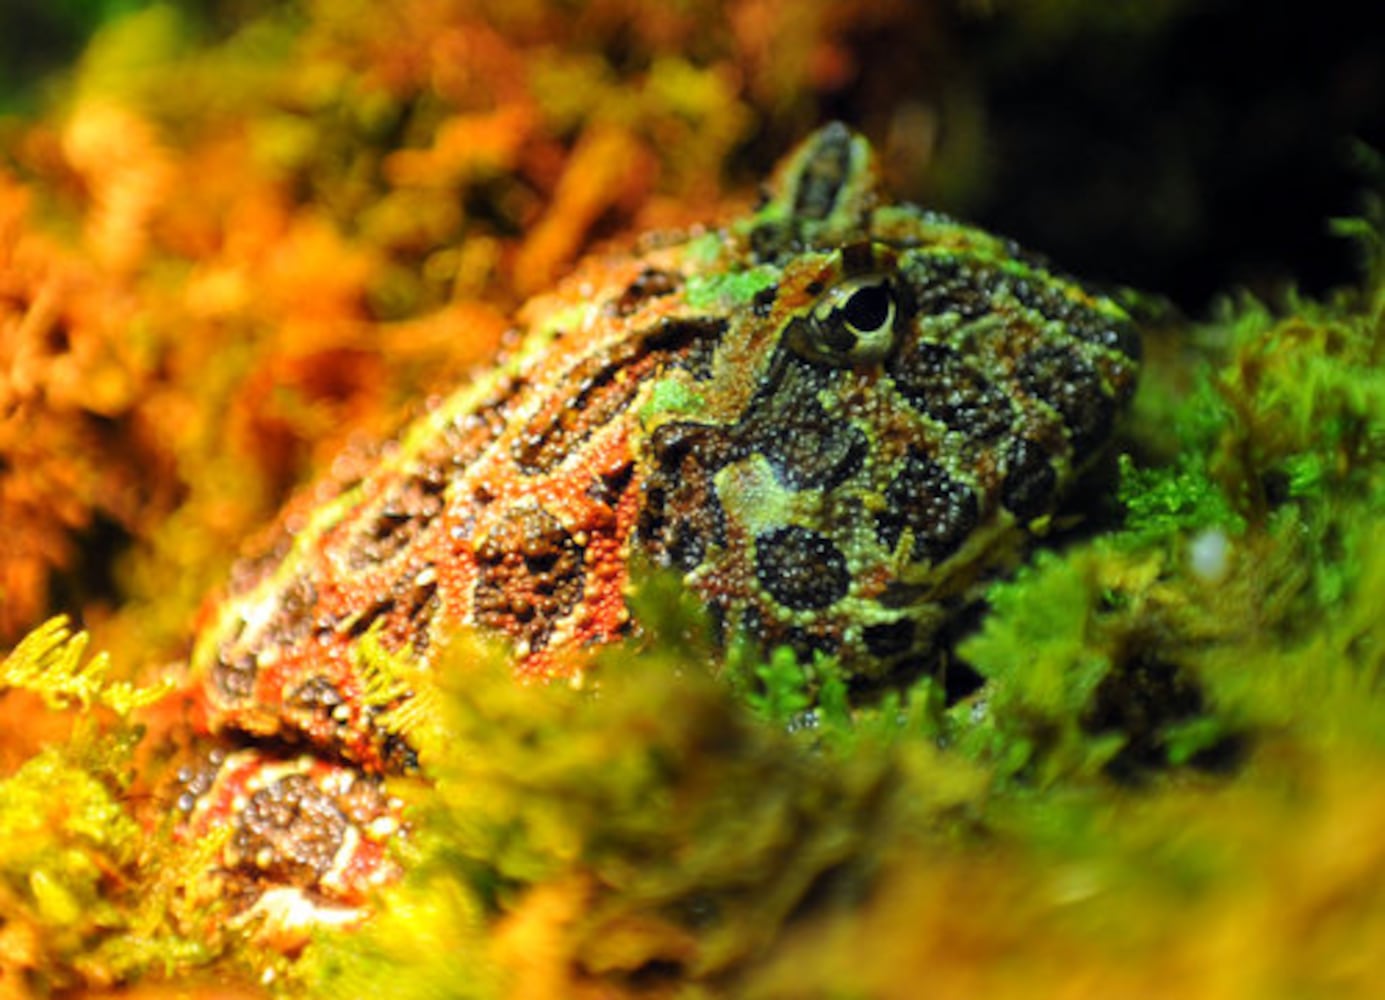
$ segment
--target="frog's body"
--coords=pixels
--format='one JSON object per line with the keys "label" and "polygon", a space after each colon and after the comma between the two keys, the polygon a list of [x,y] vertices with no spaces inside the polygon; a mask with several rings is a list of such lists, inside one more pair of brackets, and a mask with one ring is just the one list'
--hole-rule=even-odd
{"label": "frog's body", "polygon": [[[992,235],[879,196],[866,141],[835,124],[818,132],[785,161],[762,208],[723,230],[650,241],[634,255],[589,263],[555,293],[533,301],[519,314],[523,338],[507,364],[433,408],[356,478],[289,510],[277,555],[245,570],[193,652],[209,725],[243,742],[295,743],[372,774],[406,765],[411,751],[374,724],[359,671],[358,643],[369,632],[390,648],[427,660],[439,634],[470,624],[513,640],[520,672],[533,676],[570,669],[576,652],[622,635],[631,627],[625,601],[631,559],[672,566],[703,601],[724,632],[836,654],[854,674],[876,678],[928,652],[940,625],[1047,515],[1074,474],[1099,450],[1136,379],[1138,344],[1125,312]],[[343,859],[318,851],[297,882],[312,891],[343,896],[320,878]],[[253,840],[261,854],[297,850],[288,826],[316,827],[289,808],[279,835]],[[389,829],[383,804],[361,820]]]}

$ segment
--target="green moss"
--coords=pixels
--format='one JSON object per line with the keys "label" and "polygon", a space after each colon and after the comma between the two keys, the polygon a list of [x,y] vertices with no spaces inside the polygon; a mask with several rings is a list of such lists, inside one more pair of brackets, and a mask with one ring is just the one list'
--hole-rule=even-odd
{"label": "green moss", "polygon": [[[187,888],[208,869],[219,842],[174,847],[167,817],[155,830],[137,821],[132,809],[148,793],[134,794],[137,755],[145,730],[129,720],[130,713],[167,695],[167,685],[143,687],[109,680],[110,660],[103,652],[87,658],[87,633],[72,633],[65,619],[56,618],[33,630],[0,665],[0,693],[11,686],[39,693],[53,708],[70,710],[76,717],[71,736],[40,751],[0,782],[0,927],[31,938],[37,953],[28,984],[42,996],[50,990],[136,980],[150,974],[178,975],[229,953],[227,939],[202,933],[221,905],[195,900]],[[0,956],[0,977],[11,975],[6,957]],[[192,937],[179,927],[200,927]]]}
{"label": "green moss", "polygon": [[772,651],[768,659],[755,667],[755,675],[759,683],[758,688],[747,693],[747,703],[754,712],[768,723],[786,726],[792,723],[815,702],[809,691],[806,673],[791,648],[779,647]]}
{"label": "green moss", "polygon": [[1126,507],[1127,540],[1142,544],[1176,535],[1211,529],[1222,529],[1238,535],[1244,531],[1245,521],[1233,508],[1219,485],[1210,476],[1200,460],[1181,455],[1173,466],[1148,469],[1137,468],[1129,455],[1122,455],[1120,461],[1121,482],[1118,496]]}
{"label": "green moss", "polygon": [[[889,768],[882,757],[823,767],[787,736],[750,718],[709,676],[686,672],[668,645],[614,654],[602,671],[599,696],[564,685],[543,688],[516,686],[500,656],[485,657],[462,641],[444,657],[446,680],[433,721],[412,732],[435,787],[418,799],[418,857],[406,886],[386,897],[385,917],[366,932],[364,945],[325,945],[311,955],[304,974],[322,992],[356,991],[389,983],[393,961],[408,961],[421,982],[456,983],[433,995],[482,996],[497,964],[483,931],[535,921],[536,951],[558,964],[551,974],[565,978],[584,968],[621,980],[656,962],[677,965],[694,981],[729,970],[765,945],[819,877],[841,865],[859,879],[870,865],[864,842],[898,805],[885,790]],[[413,931],[421,913],[429,915],[425,940],[451,942],[451,951],[416,951]],[[456,950],[478,956],[475,977],[456,982]],[[355,947],[392,960],[371,966],[341,957]],[[510,977],[538,974],[503,962]]]}
{"label": "green moss", "polygon": [[110,935],[128,926],[127,903],[111,876],[131,870],[139,844],[138,831],[120,803],[120,788],[105,775],[72,758],[60,747],[43,751],[0,784],[0,914],[6,924],[31,930],[43,957],[37,979],[51,988],[82,981],[78,969],[91,963],[95,951]]}

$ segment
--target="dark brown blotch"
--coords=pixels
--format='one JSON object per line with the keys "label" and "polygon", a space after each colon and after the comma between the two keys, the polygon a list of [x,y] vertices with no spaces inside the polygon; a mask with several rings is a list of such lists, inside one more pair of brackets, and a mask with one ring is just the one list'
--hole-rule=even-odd
{"label": "dark brown blotch", "polygon": [[303,887],[313,886],[329,870],[342,844],[348,824],[347,819],[327,795],[305,775],[291,774],[254,793],[244,809],[239,813],[231,843],[239,868],[257,878]]}
{"label": "dark brown blotch", "polygon": [[755,317],[761,319],[768,318],[771,314],[778,295],[778,284],[757,291],[752,300],[752,312]]}
{"label": "dark brown blotch", "polygon": [[431,564],[399,580],[394,588],[412,639],[411,645],[415,654],[421,654],[426,650],[431,624],[439,609],[441,603],[438,593],[438,582],[436,570]]}
{"label": "dark brown blotch", "polygon": [[286,646],[294,644],[308,636],[315,627],[318,608],[318,594],[315,586],[306,575],[300,574],[293,577],[282,589],[276,610],[264,633],[276,643]]}
{"label": "dark brown blotch", "polygon": [[867,449],[867,440],[860,429],[840,418],[832,418],[815,399],[797,408],[788,408],[778,419],[762,421],[754,429],[750,448],[765,455],[779,483],[795,490],[833,488],[852,476],[861,468]]}
{"label": "dark brown blotch", "polygon": [[863,630],[863,639],[867,650],[871,655],[882,658],[889,658],[909,651],[914,647],[916,632],[916,622],[907,618],[901,618],[894,621],[868,626]]}
{"label": "dark brown blotch", "polygon": [[637,539],[659,559],[686,573],[702,563],[711,547],[726,544],[726,518],[712,482],[714,474],[734,457],[735,451],[722,429],[687,423],[672,423],[657,428],[649,442],[651,468],[643,486],[642,501],[637,526]]}
{"label": "dark brown blotch", "polygon": [[338,622],[337,629],[351,639],[356,639],[365,635],[377,621],[389,615],[394,611],[396,604],[395,596],[392,592],[376,593],[376,594],[354,614]]}
{"label": "dark brown blotch", "polygon": [[1009,445],[1004,458],[1005,473],[1001,485],[1000,499],[1004,508],[1008,510],[1023,524],[1050,512],[1057,488],[1057,474],[1048,454],[1037,442],[1026,438],[1017,438]]}
{"label": "dark brown blotch", "polygon": [[1051,405],[1060,415],[1069,432],[1075,464],[1090,455],[1108,436],[1115,411],[1115,402],[1103,389],[1100,376],[1094,366],[1071,347],[1059,345],[1048,345],[1036,349],[1023,357],[1016,368],[1017,379],[1027,392]]}
{"label": "dark brown blotch", "polygon": [[570,612],[582,597],[584,585],[583,550],[554,516],[534,505],[511,508],[477,547],[478,577],[473,594],[476,622],[526,641],[531,650],[543,647],[558,620]]}
{"label": "dark brown blotch", "polygon": [[974,440],[985,441],[993,439],[1008,429],[1013,419],[1013,408],[1009,398],[992,384],[955,349],[945,345],[927,341],[915,341],[890,361],[888,370],[896,386],[910,404],[923,413]]}
{"label": "dark brown blotch", "polygon": [[507,425],[509,403],[524,386],[524,382],[516,378],[505,378],[494,387],[493,392],[470,412],[444,423],[435,441],[420,453],[419,464],[431,470],[424,474],[430,483],[442,482],[454,472],[470,468],[500,436]]}
{"label": "dark brown blotch", "polygon": [[848,479],[861,468],[869,445],[863,431],[840,416],[831,416],[818,399],[823,392],[832,392],[838,370],[816,364],[786,351],[780,355],[772,371],[740,422],[729,432],[738,456],[755,453],[764,454],[778,482],[792,489],[831,489]]}
{"label": "dark brown blotch", "polygon": [[348,565],[356,571],[387,562],[407,549],[444,510],[446,480],[444,471],[432,465],[424,465],[386,490],[373,509],[361,511],[359,527],[354,534],[354,543],[347,552]]}
{"label": "dark brown blotch", "polygon": [[290,706],[306,710],[318,715],[329,716],[333,710],[345,702],[341,692],[328,678],[319,675],[310,677],[290,693],[287,700]]}
{"label": "dark brown blotch", "polygon": [[812,610],[826,608],[846,595],[850,585],[848,565],[844,554],[826,536],[797,525],[777,529],[759,536],[755,539],[755,561],[757,578],[764,589],[776,602],[791,610]]}
{"label": "dark brown blotch", "polygon": [[1078,340],[1117,352],[1134,361],[1138,361],[1141,354],[1140,336],[1134,323],[1127,318],[1112,317],[1095,308],[1056,289],[1050,289],[1042,293],[1035,291],[1031,282],[1024,282],[1016,288],[1016,297],[1021,303],[1042,313],[1045,317],[1059,321],[1067,334]]}
{"label": "dark brown blotch", "polygon": [[214,689],[221,698],[230,703],[240,703],[250,698],[253,692],[258,670],[256,656],[250,651],[232,655],[224,645],[220,650],[210,669],[210,681]]}
{"label": "dark brown blotch", "polygon": [[993,309],[997,276],[995,272],[960,258],[941,256],[923,256],[904,271],[915,312],[923,317],[952,313],[967,322],[990,313]]}
{"label": "dark brown blotch", "polygon": [[634,475],[634,463],[626,462],[612,472],[600,474],[592,482],[586,490],[587,495],[603,505],[613,509],[617,507],[622,497],[629,487]]}
{"label": "dark brown blotch", "polygon": [[618,374],[630,361],[631,345],[625,343],[584,358],[565,374],[549,394],[542,407],[524,426],[514,440],[511,450],[512,456],[522,472],[532,475],[548,473],[567,457],[597,428],[604,425],[629,404],[638,388],[637,380],[617,378]]}
{"label": "dark brown blotch", "polygon": [[656,368],[665,365],[685,369],[698,381],[706,381],[713,377],[715,359],[723,336],[729,327],[723,318],[666,318],[649,331],[644,339],[646,347]]}
{"label": "dark brown blotch", "polygon": [[940,563],[957,551],[978,523],[979,506],[975,493],[964,484],[952,478],[942,466],[914,448],[896,477],[885,492],[886,509],[877,516],[877,532],[882,542],[893,550],[906,529],[911,529],[914,537],[910,558]]}
{"label": "dark brown blotch", "polygon": [[651,267],[646,267],[613,303],[614,313],[620,317],[626,317],[634,312],[647,301],[674,293],[682,286],[682,278],[677,273]]}

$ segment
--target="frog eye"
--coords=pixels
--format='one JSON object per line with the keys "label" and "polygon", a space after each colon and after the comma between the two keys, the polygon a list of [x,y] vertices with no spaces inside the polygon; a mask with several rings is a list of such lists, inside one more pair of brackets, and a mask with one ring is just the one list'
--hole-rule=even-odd
{"label": "frog eye", "polygon": [[847,293],[839,311],[841,321],[852,334],[863,340],[888,334],[893,322],[895,307],[889,287],[882,279],[868,284],[859,284]]}
{"label": "frog eye", "polygon": [[814,305],[807,323],[799,330],[795,346],[802,353],[816,360],[846,365],[879,361],[889,354],[894,345],[897,309],[894,291],[888,279],[878,275],[866,275],[843,280],[824,291]]}

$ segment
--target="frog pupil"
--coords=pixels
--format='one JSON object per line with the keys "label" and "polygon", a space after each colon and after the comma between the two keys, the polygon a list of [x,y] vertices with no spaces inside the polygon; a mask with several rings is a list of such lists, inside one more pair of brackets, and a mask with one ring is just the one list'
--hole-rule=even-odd
{"label": "frog pupil", "polygon": [[888,321],[891,310],[891,299],[887,287],[883,284],[865,285],[853,292],[844,305],[842,314],[846,323],[851,329],[865,333],[877,331]]}

